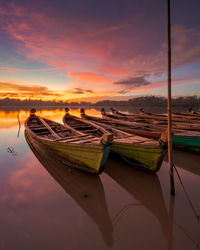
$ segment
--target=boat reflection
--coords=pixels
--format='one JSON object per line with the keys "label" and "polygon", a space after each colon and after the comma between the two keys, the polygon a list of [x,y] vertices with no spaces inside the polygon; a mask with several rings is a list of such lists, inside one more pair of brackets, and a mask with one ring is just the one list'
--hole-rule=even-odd
{"label": "boat reflection", "polygon": [[173,159],[176,166],[181,168],[194,174],[200,176],[200,163],[199,165],[200,159],[200,155],[198,154],[190,154],[190,153],[177,150],[174,150]]}
{"label": "boat reflection", "polygon": [[158,176],[155,174],[151,174],[139,171],[136,170],[127,166],[116,158],[109,158],[107,165],[104,171],[107,174],[132,196],[143,206],[149,210],[158,220],[162,230],[163,235],[168,241],[171,236],[169,221],[169,216],[165,204],[163,196],[161,187]]}
{"label": "boat reflection", "polygon": [[100,177],[88,174],[75,169],[72,169],[63,164],[63,159],[54,154],[54,152],[45,147],[34,140],[29,141],[28,137],[26,135],[26,139],[33,153],[48,172],[73,199],[85,212],[92,220],[97,226],[102,235],[103,239],[108,246],[113,246],[113,228],[111,220],[108,211],[105,196],[104,189]]}

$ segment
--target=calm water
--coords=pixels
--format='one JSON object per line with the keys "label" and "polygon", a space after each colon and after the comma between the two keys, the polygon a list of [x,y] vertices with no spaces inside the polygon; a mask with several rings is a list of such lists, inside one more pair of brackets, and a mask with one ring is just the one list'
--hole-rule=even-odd
{"label": "calm water", "polygon": [[[0,249],[20,249],[30,250],[35,249],[62,250],[125,249],[187,249],[200,249],[200,227],[185,197],[177,178],[175,178],[176,194],[175,199],[170,199],[168,165],[165,160],[158,174],[147,174],[134,169],[124,163],[120,159],[109,157],[104,173],[99,176],[92,176],[76,170],[72,170],[62,165],[58,159],[43,148],[32,151],[26,142],[24,136],[24,126],[18,131],[17,113],[19,114],[22,124],[28,115],[28,111],[4,111],[0,110],[0,222]],[[200,155],[195,155],[178,151],[174,151],[174,161],[196,209],[200,214]],[[61,122],[65,110],[56,110],[42,110],[37,112],[41,116]],[[98,110],[87,110],[88,114],[99,115]],[[73,110],[72,114],[79,115],[79,110]]]}

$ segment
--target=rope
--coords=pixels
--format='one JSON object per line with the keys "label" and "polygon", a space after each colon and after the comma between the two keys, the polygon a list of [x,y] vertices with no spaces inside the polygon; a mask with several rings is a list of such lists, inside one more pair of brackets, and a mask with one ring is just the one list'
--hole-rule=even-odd
{"label": "rope", "polygon": [[138,203],[130,203],[132,204],[128,204],[119,210],[119,211],[112,219],[113,225],[115,226],[119,220],[122,215],[127,211],[129,207],[136,206],[144,206],[142,204]]}
{"label": "rope", "polygon": [[200,217],[196,211],[196,210],[190,198],[189,197],[189,196],[185,188],[181,178],[175,165],[174,164],[173,162],[173,166],[177,175],[181,185],[185,194],[186,198],[187,199],[192,210],[199,224],[200,222]]}
{"label": "rope", "polygon": [[174,226],[175,224],[178,228],[179,226],[179,228],[185,235],[189,240],[191,240],[194,245],[199,249],[200,249],[200,246],[198,242],[192,238],[188,232],[186,232],[184,228],[179,224],[175,222],[174,221]]}

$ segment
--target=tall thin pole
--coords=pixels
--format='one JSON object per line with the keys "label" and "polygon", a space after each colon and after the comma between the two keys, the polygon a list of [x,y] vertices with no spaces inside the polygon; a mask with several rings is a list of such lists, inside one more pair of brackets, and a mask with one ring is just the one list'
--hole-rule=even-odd
{"label": "tall thin pole", "polygon": [[172,128],[171,121],[171,29],[170,10],[170,0],[167,0],[167,19],[168,37],[168,159],[170,171],[169,170],[170,177],[170,181],[171,195],[175,195],[174,180],[173,170],[172,153],[172,137],[171,126]]}

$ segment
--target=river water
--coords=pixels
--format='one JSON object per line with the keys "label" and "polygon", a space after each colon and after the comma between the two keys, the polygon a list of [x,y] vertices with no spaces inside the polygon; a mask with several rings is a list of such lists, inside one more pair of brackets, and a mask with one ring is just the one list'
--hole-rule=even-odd
{"label": "river water", "polygon": [[[200,226],[185,196],[177,176],[175,178],[176,197],[170,197],[169,173],[168,162],[164,161],[160,170],[157,174],[148,174],[126,165],[120,158],[109,157],[106,165],[105,172],[98,176],[90,175],[74,169],[70,169],[60,163],[56,157],[48,152],[31,150],[24,137],[24,128],[23,123],[30,113],[24,110],[12,111],[0,110],[0,249],[10,250],[33,250],[37,249],[60,250],[71,250],[116,249],[121,250],[144,249],[176,249],[187,250],[200,249]],[[185,187],[197,213],[200,214],[200,155],[179,151],[173,151],[174,161]],[[64,114],[64,109],[38,110],[37,115],[61,122]],[[100,116],[99,111],[94,109],[87,109],[86,114]],[[79,109],[73,109],[70,113],[79,116]],[[18,114],[22,125],[19,131],[17,116]]]}

